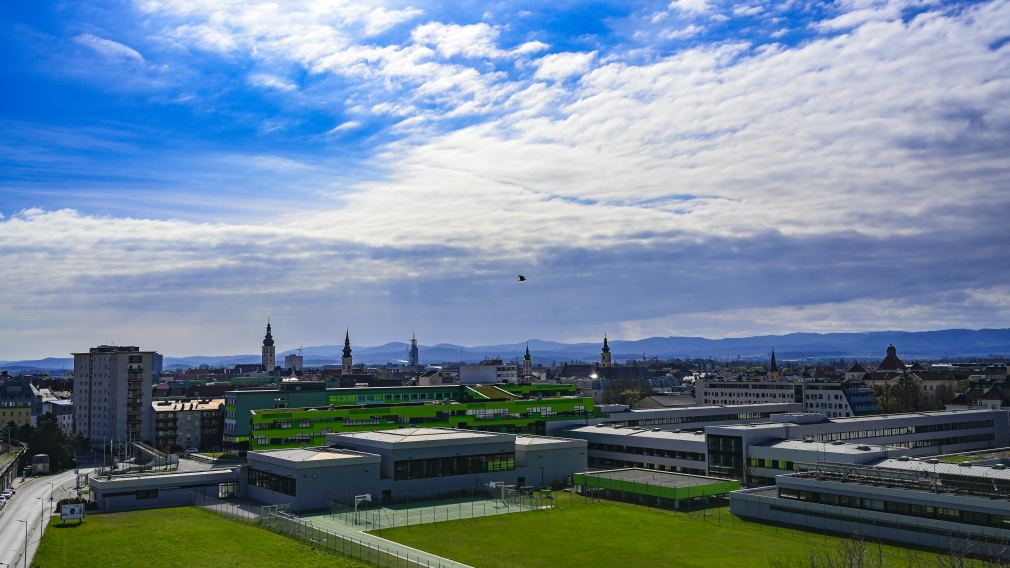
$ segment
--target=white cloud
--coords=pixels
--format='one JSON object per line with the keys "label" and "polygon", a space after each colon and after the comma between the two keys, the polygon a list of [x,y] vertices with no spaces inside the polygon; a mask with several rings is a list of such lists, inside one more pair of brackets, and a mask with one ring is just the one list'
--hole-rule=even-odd
{"label": "white cloud", "polygon": [[336,134],[342,132],[359,128],[361,125],[361,123],[357,121],[347,121],[342,123],[331,129],[328,133],[331,134]]}
{"label": "white cloud", "polygon": [[673,0],[668,7],[671,10],[678,10],[683,12],[699,14],[705,13],[710,10],[710,6],[706,0]]}
{"label": "white cloud", "polygon": [[512,54],[519,55],[528,55],[549,49],[551,45],[540,41],[528,41],[518,46],[511,51]]}
{"label": "white cloud", "polygon": [[436,22],[429,22],[414,29],[411,33],[412,39],[417,43],[433,46],[442,56],[449,57],[460,55],[471,58],[490,58],[503,56],[504,52],[498,48],[497,43],[499,31],[495,28],[485,23],[466,25],[445,24]]}
{"label": "white cloud", "polygon": [[536,62],[537,70],[534,76],[538,79],[545,79],[559,81],[588,71],[598,52],[592,52],[566,52],[551,54],[541,58]]}
{"label": "white cloud", "polygon": [[734,6],[732,10],[733,15],[738,17],[745,16],[751,16],[763,13],[765,9],[759,5],[753,5],[739,4],[741,5]]}
{"label": "white cloud", "polygon": [[683,39],[693,37],[701,33],[705,30],[705,27],[694,24],[690,24],[683,27],[664,30],[660,35],[664,39]]}
{"label": "white cloud", "polygon": [[296,85],[280,77],[265,73],[257,73],[249,76],[248,80],[249,84],[258,87],[274,89],[285,91],[293,91],[297,89]]}
{"label": "white cloud", "polygon": [[78,35],[74,39],[75,42],[92,50],[106,57],[113,58],[128,59],[140,62],[144,61],[144,57],[136,50],[124,44],[88,33]]}

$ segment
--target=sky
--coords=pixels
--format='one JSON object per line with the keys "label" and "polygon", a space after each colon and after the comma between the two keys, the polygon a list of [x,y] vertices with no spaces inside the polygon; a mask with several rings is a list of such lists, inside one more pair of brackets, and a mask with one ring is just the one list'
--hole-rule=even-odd
{"label": "sky", "polygon": [[65,354],[102,343],[134,344],[172,355],[255,353],[270,316],[279,350],[340,342],[346,328],[360,346],[407,339],[475,345],[537,338],[572,341],[676,335],[726,337],[809,331],[1010,327],[1010,1],[951,3],[925,0],[753,1],[368,2],[333,0],[131,0],[96,2],[13,0],[0,16],[0,356],[6,360]]}

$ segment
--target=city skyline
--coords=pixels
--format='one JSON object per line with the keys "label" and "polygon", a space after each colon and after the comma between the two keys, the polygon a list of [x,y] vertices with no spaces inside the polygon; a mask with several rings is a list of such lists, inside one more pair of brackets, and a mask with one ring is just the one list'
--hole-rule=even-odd
{"label": "city skyline", "polygon": [[110,340],[176,353],[244,353],[269,315],[289,345],[341,337],[348,326],[359,344],[382,344],[397,330],[423,329],[429,341],[491,345],[536,336],[568,341],[665,336],[733,337],[794,332],[1006,328],[1010,319],[1010,255],[1005,234],[1010,166],[1008,2],[729,3],[683,0],[673,2],[443,5],[433,3],[193,2],[166,0],[49,6],[20,2],[0,16],[3,71],[15,87],[3,93],[0,164],[0,257],[6,269],[0,300],[1,360],[58,355]]}

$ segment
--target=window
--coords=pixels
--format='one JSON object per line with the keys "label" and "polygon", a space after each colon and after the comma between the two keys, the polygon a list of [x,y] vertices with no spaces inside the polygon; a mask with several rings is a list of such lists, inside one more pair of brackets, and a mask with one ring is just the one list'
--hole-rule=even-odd
{"label": "window", "polygon": [[149,490],[140,490],[136,492],[136,499],[154,499],[158,498],[158,489],[151,489]]}
{"label": "window", "polygon": [[248,468],[248,481],[250,485],[261,488],[293,496],[296,495],[296,480],[292,478],[275,474],[269,472]]}
{"label": "window", "polygon": [[514,454],[510,453],[490,454],[396,461],[394,465],[394,480],[401,480],[416,479],[514,470],[515,466]]}

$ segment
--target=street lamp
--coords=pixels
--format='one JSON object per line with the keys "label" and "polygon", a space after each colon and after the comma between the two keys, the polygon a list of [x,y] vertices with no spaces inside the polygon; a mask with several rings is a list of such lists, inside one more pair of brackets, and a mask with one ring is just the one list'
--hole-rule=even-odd
{"label": "street lamp", "polygon": [[44,497],[40,496],[35,499],[40,500],[40,540],[42,535],[43,527],[43,523],[45,519],[45,513],[44,515],[45,507],[45,502]]}
{"label": "street lamp", "polygon": [[25,536],[24,561],[24,568],[27,568],[28,544],[29,521],[25,520],[17,520],[25,524]]}

